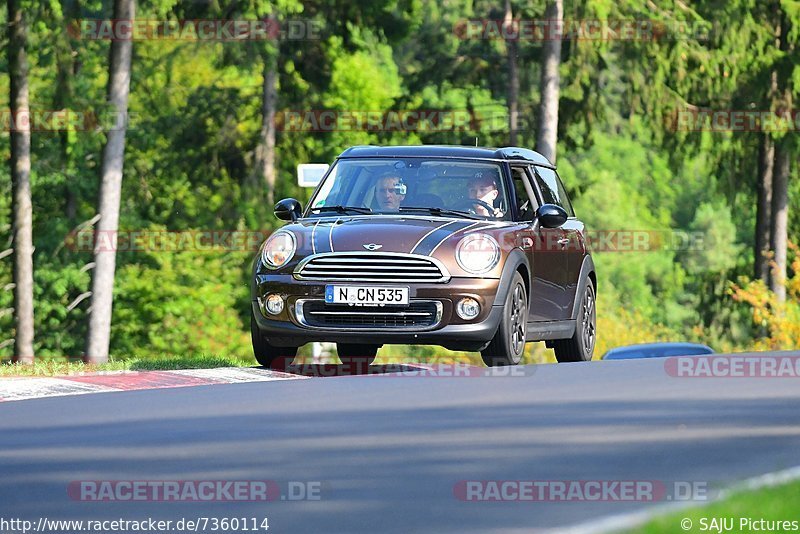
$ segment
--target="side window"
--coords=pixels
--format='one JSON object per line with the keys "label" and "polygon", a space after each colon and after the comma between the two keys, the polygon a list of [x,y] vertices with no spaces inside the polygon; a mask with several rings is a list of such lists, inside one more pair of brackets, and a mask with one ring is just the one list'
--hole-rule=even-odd
{"label": "side window", "polygon": [[551,171],[555,175],[556,181],[558,187],[559,197],[561,201],[562,205],[570,217],[575,217],[575,213],[568,195],[564,186],[559,176],[555,171]]}
{"label": "side window", "polygon": [[512,175],[518,210],[518,219],[525,221],[533,220],[538,204],[532,188],[530,184],[528,176],[523,167],[512,167]]}
{"label": "side window", "polygon": [[575,216],[572,206],[565,189],[559,177],[553,169],[542,167],[535,167],[536,179],[542,193],[544,203],[550,203],[558,205],[564,208],[569,217]]}

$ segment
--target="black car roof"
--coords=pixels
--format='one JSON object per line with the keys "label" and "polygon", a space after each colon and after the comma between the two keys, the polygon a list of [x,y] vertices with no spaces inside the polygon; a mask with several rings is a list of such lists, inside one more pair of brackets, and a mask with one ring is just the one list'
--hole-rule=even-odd
{"label": "black car roof", "polygon": [[517,147],[509,147],[497,148],[439,145],[393,146],[355,146],[347,149],[338,156],[340,158],[393,157],[401,158],[410,157],[426,157],[459,158],[510,161],[524,161],[552,168],[556,168],[545,156],[533,150]]}

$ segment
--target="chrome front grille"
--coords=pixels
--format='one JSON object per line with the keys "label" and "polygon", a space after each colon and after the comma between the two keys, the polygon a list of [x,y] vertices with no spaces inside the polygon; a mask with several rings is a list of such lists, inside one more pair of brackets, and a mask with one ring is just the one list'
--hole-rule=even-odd
{"label": "chrome front grille", "polygon": [[365,306],[335,305],[327,304],[321,300],[307,300],[303,299],[297,301],[295,305],[295,314],[299,323],[305,326],[321,328],[345,328],[349,330],[363,329],[367,330],[374,329],[429,329],[438,325],[442,317],[443,308],[441,303],[437,301],[416,301],[412,300],[408,306],[400,307],[383,307]]}
{"label": "chrome front grille", "polygon": [[356,253],[328,253],[311,256],[302,261],[294,271],[295,278],[300,280],[339,281],[347,282],[406,283],[446,283],[450,277],[449,272],[439,261],[426,256],[395,253]]}

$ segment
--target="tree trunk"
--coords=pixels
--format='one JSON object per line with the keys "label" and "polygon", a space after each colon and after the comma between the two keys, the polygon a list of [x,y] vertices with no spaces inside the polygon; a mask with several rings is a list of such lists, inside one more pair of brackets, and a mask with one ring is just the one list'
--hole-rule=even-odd
{"label": "tree trunk", "polygon": [[[101,248],[101,241],[96,241],[94,253],[95,266],[92,283],[92,297],[86,355],[86,362],[101,363],[108,360],[113,297],[116,251]],[[118,129],[108,130],[101,170],[102,176],[98,204],[99,220],[96,227],[99,234],[107,236],[115,236],[118,228],[126,130],[126,122],[119,120],[117,124]],[[127,115],[130,84],[132,46],[132,40],[113,40],[111,46],[109,65],[108,98],[112,110],[121,118]],[[135,0],[115,0],[113,19],[118,20],[133,20],[135,16]]]}
{"label": "tree trunk", "polygon": [[773,175],[771,217],[771,247],[774,252],[775,265],[772,272],[771,283],[771,289],[776,295],[779,302],[784,302],[786,298],[787,250],[788,236],[788,180],[790,172],[790,149],[788,141],[785,139],[778,143],[775,152],[775,166]]}
{"label": "tree trunk", "polygon": [[23,363],[34,363],[34,303],[32,217],[32,208],[30,178],[31,165],[30,154],[30,124],[24,116],[29,113],[28,65],[26,49],[27,43],[27,28],[20,0],[8,0],[9,33],[8,38],[8,55],[10,82],[10,107],[15,126],[10,133],[11,146],[10,159],[12,186],[13,269],[15,318],[15,345],[13,361]]}
{"label": "tree trunk", "polygon": [[260,133],[260,141],[257,150],[257,159],[256,164],[258,173],[266,192],[267,203],[270,207],[275,202],[275,185],[276,181],[275,158],[275,118],[277,102],[277,60],[271,61],[265,57],[263,71],[262,96],[262,125]]}
{"label": "tree trunk", "polygon": [[509,77],[508,84],[508,101],[509,123],[509,141],[511,146],[517,146],[518,118],[519,78],[517,59],[518,53],[518,45],[517,40],[513,37],[514,33],[511,31],[513,23],[513,13],[510,0],[505,0],[505,7],[504,24],[506,28],[506,35],[512,37],[506,39]]}
{"label": "tree trunk", "polygon": [[766,256],[770,249],[770,230],[773,174],[775,151],[774,143],[768,134],[762,134],[759,150],[759,172],[757,184],[757,212],[756,216],[754,278],[763,280],[765,284],[769,284],[769,262]]}
{"label": "tree trunk", "polygon": [[[773,174],[771,213],[771,230],[770,244],[773,251],[775,264],[773,268],[770,285],[779,302],[785,302],[786,298],[787,257],[788,239],[788,181],[791,169],[791,154],[792,140],[787,136],[777,142],[775,149],[775,160]],[[781,97],[776,106],[777,111],[791,112],[793,108],[792,99],[792,93],[789,88],[790,80],[786,70],[780,70],[777,75],[775,84]],[[793,47],[789,41],[790,24],[786,15],[779,6],[779,21],[777,35],[780,50],[790,56]]]}
{"label": "tree trunk", "polygon": [[557,139],[559,96],[559,71],[562,41],[563,7],[562,0],[550,0],[547,5],[544,17],[548,24],[549,30],[543,45],[542,56],[541,88],[538,138],[537,143],[537,150],[549,160],[555,164]]}
{"label": "tree trunk", "polygon": [[[73,80],[75,65],[69,32],[63,32],[56,42],[56,88],[54,98],[54,110],[71,110],[73,99]],[[61,155],[61,166],[63,170],[65,179],[64,188],[64,195],[65,215],[72,223],[75,219],[77,214],[77,194],[73,183],[74,177],[73,172],[74,168],[69,149],[69,132],[65,129],[59,132]],[[78,0],[65,3],[64,9],[67,20],[61,18],[58,22],[65,25],[80,18],[80,6]]]}

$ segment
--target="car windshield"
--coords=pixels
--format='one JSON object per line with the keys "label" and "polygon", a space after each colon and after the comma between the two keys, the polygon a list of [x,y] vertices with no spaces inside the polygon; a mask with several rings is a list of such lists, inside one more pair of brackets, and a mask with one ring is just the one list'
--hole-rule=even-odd
{"label": "car windshield", "polygon": [[359,158],[338,160],[310,202],[307,215],[311,216],[349,213],[362,215],[409,214],[437,215],[492,220],[510,220],[509,203],[500,165],[495,163],[463,160],[426,158]]}

